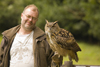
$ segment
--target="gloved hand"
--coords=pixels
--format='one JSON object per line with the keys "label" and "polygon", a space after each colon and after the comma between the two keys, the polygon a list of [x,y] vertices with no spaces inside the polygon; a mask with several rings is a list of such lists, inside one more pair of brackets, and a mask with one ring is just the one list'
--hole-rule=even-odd
{"label": "gloved hand", "polygon": [[63,57],[61,56],[57,53],[55,53],[52,57],[52,63],[51,67],[60,67],[61,66],[63,61]]}

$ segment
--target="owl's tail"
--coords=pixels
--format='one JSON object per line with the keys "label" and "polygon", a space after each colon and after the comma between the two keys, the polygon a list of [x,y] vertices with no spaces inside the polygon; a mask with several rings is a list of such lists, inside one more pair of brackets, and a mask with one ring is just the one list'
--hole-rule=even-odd
{"label": "owl's tail", "polygon": [[74,59],[77,63],[79,59],[77,53],[72,51],[70,51],[68,52],[69,60],[72,61],[72,59]]}

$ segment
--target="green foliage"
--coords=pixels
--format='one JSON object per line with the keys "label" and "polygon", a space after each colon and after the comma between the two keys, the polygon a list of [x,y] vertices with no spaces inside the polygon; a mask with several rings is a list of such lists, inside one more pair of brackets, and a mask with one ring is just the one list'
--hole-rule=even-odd
{"label": "green foliage", "polygon": [[71,32],[72,32],[76,39],[81,39],[90,41],[94,41],[95,38],[99,43],[100,39],[100,29],[99,31],[100,27],[100,21],[99,23],[100,19],[99,20],[100,16],[100,0],[52,0],[54,1],[50,0],[21,0],[1,0],[0,3],[0,31],[3,31],[16,25],[20,23],[20,17],[21,13],[26,5],[33,4],[34,4],[38,7],[39,11],[39,19],[36,25],[40,27],[40,28],[44,30],[45,22],[46,24],[45,19],[47,19],[49,21],[55,21],[57,20],[59,25],[63,28]]}
{"label": "green foliage", "polygon": [[2,38],[1,33],[0,36],[0,43],[1,45]]}
{"label": "green foliage", "polygon": [[22,7],[19,6],[21,6],[21,2],[20,4],[15,0],[11,0],[5,1],[7,0],[2,0],[0,3],[1,6],[0,7],[1,11],[0,9],[0,28],[1,30],[0,31],[2,31],[12,27],[13,26],[17,25],[18,24],[18,20],[21,12],[22,11]]}

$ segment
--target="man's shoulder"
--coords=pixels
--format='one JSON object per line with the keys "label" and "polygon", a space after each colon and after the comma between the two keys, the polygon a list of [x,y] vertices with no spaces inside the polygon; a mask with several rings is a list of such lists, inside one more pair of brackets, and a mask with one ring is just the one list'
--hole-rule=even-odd
{"label": "man's shoulder", "polygon": [[43,30],[38,27],[37,26],[34,30],[34,36],[37,38],[44,38],[42,39],[46,38],[45,33]]}
{"label": "man's shoulder", "polygon": [[45,33],[44,32],[41,28],[37,27],[36,26],[35,30],[41,33]]}
{"label": "man's shoulder", "polygon": [[20,25],[18,25],[16,26],[4,31],[2,34],[4,35],[14,33],[20,28]]}

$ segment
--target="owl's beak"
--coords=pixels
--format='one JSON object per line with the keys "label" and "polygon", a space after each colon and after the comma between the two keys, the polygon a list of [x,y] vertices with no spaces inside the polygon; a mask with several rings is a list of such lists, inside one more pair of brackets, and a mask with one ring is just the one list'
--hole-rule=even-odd
{"label": "owl's beak", "polygon": [[51,30],[51,28],[47,28],[49,29],[46,31],[50,32]]}

